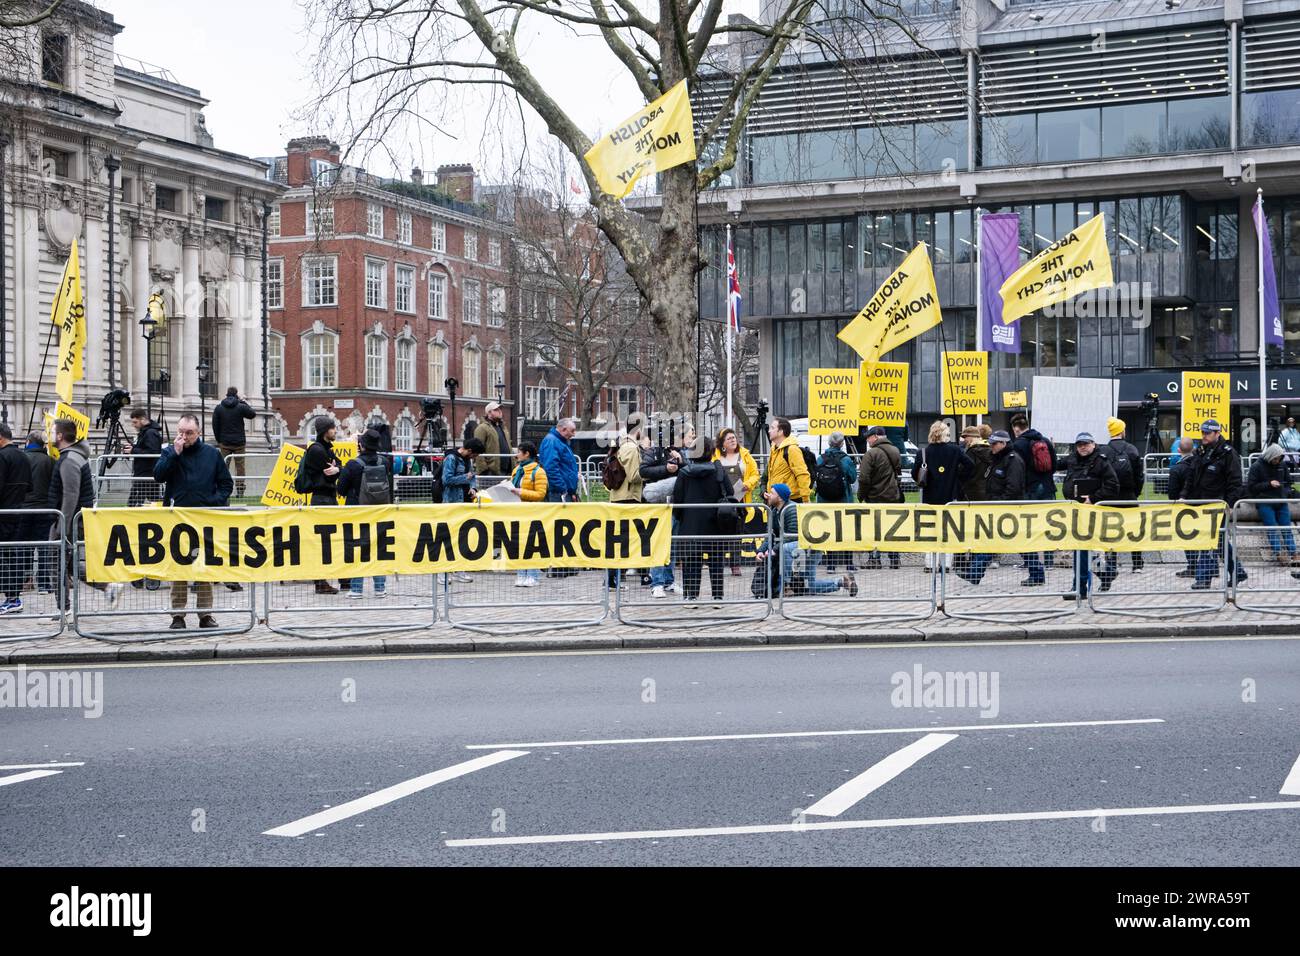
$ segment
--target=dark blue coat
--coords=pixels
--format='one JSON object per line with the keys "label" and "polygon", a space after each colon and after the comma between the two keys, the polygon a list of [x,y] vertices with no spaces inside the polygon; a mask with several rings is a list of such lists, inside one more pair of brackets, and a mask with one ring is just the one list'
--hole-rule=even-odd
{"label": "dark blue coat", "polygon": [[163,504],[178,507],[225,507],[234,488],[230,473],[219,450],[199,439],[194,445],[187,446],[181,455],[177,455],[172,444],[164,448],[154,470],[154,480],[165,484]]}

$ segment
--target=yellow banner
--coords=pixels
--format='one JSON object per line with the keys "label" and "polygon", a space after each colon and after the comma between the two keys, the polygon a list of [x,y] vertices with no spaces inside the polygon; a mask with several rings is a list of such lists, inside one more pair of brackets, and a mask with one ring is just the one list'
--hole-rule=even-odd
{"label": "yellow banner", "polygon": [[957,352],[944,352],[941,372],[942,415],[977,415],[988,414],[988,353],[983,351],[961,351]]}
{"label": "yellow banner", "polygon": [[1020,390],[1018,391],[1006,391],[1002,392],[1002,400],[1004,408],[1024,408],[1028,406],[1027,395],[1027,390]]}
{"label": "yellow banner", "polygon": [[618,199],[630,193],[639,179],[649,171],[662,171],[696,159],[692,112],[686,83],[683,79],[663,95],[620,123],[618,127],[600,139],[584,156],[603,191]]}
{"label": "yellow banner", "polygon": [[856,317],[838,333],[838,338],[854,348],[865,362],[876,362],[887,352],[940,323],[942,316],[927,246],[922,242],[911,251],[897,270],[883,283]]}
{"label": "yellow banner", "polygon": [[1182,415],[1181,437],[1198,439],[1202,436],[1201,427],[1206,420],[1213,419],[1221,425],[1223,439],[1230,439],[1230,405],[1231,377],[1229,373],[1195,372],[1183,371],[1181,383]]}
{"label": "yellow banner", "polygon": [[1105,234],[1104,214],[1099,214],[1057,241],[1022,266],[1005,281],[999,291],[1003,300],[1002,323],[1008,324],[1023,316],[1052,304],[1065,301],[1084,291],[1113,286],[1112,267]]}
{"label": "yellow banner", "polygon": [[[283,444],[261,499],[261,503],[268,506],[301,506],[308,504],[309,496],[298,494],[294,489],[294,481],[305,450],[295,445]],[[340,470],[357,455],[357,442],[335,442],[332,446]],[[338,503],[343,504],[344,498],[339,496]]]}
{"label": "yellow banner", "polygon": [[808,435],[827,435],[838,431],[850,436],[858,434],[859,384],[859,373],[857,369],[818,368],[809,370],[808,387]]}
{"label": "yellow banner", "polygon": [[84,378],[83,353],[87,338],[77,242],[74,238],[61,281],[53,302],[51,321],[60,329],[59,350],[56,383],[56,392],[62,401],[70,403],[72,399],[73,383]]}
{"label": "yellow banner", "polygon": [[54,414],[55,419],[64,419],[72,421],[76,424],[76,440],[80,441],[88,436],[90,425],[90,418],[64,402],[57,402]]}
{"label": "yellow banner", "polygon": [[90,509],[83,511],[87,579],[96,582],[128,582],[144,576],[174,581],[265,582],[387,575],[544,568],[631,568],[666,565],[671,555],[671,507],[666,505],[528,504],[367,506],[237,511],[217,509]]}
{"label": "yellow banner", "polygon": [[1172,502],[1140,507],[1105,507],[1064,501],[1025,504],[867,505],[799,504],[797,508],[799,547],[826,550],[1010,554],[1050,550],[1154,551],[1214,549],[1225,518],[1224,505],[1189,505]]}
{"label": "yellow banner", "polygon": [[861,378],[860,391],[859,428],[866,428],[877,425],[886,426],[905,426],[909,375],[909,363],[863,362],[860,369]]}

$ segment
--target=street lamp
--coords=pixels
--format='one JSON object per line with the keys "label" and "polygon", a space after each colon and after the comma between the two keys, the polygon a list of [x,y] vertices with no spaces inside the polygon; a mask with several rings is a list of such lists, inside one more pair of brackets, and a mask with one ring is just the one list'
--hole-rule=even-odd
{"label": "street lamp", "polygon": [[449,376],[444,382],[444,388],[449,396],[450,402],[450,417],[448,429],[448,436],[451,441],[457,441],[455,426],[455,408],[456,396],[459,385],[458,380]]}
{"label": "street lamp", "polygon": [[108,375],[110,388],[116,387],[117,361],[115,335],[117,320],[116,272],[117,268],[115,195],[117,188],[117,174],[121,167],[120,158],[110,154],[105,157],[104,164],[108,174],[107,218],[108,240],[108,292],[109,312],[107,326],[109,361]]}
{"label": "street lamp", "polygon": [[[496,393],[498,407],[502,404],[504,398],[505,384],[503,380],[499,377],[498,377],[493,387]],[[504,409],[498,409],[501,411],[503,419],[504,420]]]}
{"label": "street lamp", "polygon": [[199,385],[199,390],[201,405],[201,418],[202,436],[206,441],[206,385],[209,379],[210,367],[208,360],[205,358],[201,358],[196,369]]}
{"label": "street lamp", "polygon": [[152,396],[154,389],[154,382],[152,372],[152,342],[157,334],[157,323],[146,307],[145,316],[139,321],[142,331],[142,335],[146,343],[146,383],[147,399],[146,403],[148,419],[152,422]]}

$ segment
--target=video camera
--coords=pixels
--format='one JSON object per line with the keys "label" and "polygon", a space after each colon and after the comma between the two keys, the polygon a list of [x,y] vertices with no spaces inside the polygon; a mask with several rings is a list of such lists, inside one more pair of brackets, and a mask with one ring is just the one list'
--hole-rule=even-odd
{"label": "video camera", "polygon": [[118,419],[123,408],[132,401],[128,391],[121,388],[112,388],[102,399],[99,413],[96,423],[97,428],[102,427],[107,423]]}
{"label": "video camera", "polygon": [[1158,413],[1160,402],[1160,397],[1158,393],[1154,392],[1149,392],[1144,396],[1140,407],[1142,412],[1146,413],[1149,416]]}

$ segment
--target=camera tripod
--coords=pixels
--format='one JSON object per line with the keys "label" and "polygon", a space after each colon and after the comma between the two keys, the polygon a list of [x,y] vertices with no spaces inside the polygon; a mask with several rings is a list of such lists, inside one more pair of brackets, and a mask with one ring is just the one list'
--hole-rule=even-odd
{"label": "camera tripod", "polygon": [[[130,442],[121,420],[120,410],[111,415],[107,421],[108,428],[105,436],[99,461],[99,477],[103,476],[105,472],[116,464],[117,460],[116,456],[122,454],[123,445]],[[101,417],[95,427],[102,427],[106,420]]]}

